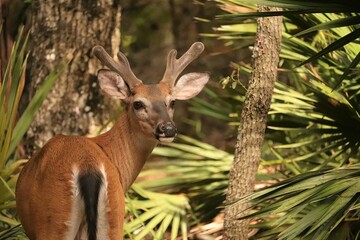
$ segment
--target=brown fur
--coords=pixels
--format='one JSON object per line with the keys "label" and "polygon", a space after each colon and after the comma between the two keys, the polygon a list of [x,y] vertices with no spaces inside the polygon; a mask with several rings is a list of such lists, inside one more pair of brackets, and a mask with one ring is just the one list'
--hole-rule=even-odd
{"label": "brown fur", "polygon": [[[173,110],[171,102],[177,99],[183,100],[191,98],[201,91],[209,78],[208,73],[193,73],[187,74],[180,78],[175,86],[169,83],[176,81],[162,81],[158,84],[144,85],[132,75],[125,57],[121,53],[122,64],[117,64],[106,54],[102,48],[98,46],[97,52],[100,58],[106,62],[113,71],[107,70],[100,70],[98,74],[99,84],[101,88],[108,96],[122,100],[126,107],[126,112],[121,115],[111,130],[95,138],[59,135],[52,139],[36,154],[32,157],[24,167],[19,177],[16,190],[17,210],[25,231],[32,240],[64,239],[74,226],[68,224],[72,217],[73,193],[74,189],[73,178],[73,171],[76,167],[79,171],[79,175],[89,172],[100,172],[103,166],[106,174],[107,186],[106,210],[108,238],[114,240],[122,239],[125,203],[124,195],[138,175],[148,157],[158,142],[157,138],[162,141],[172,141],[176,134],[176,129],[173,123]],[[188,64],[190,60],[195,58],[203,51],[203,44],[195,42],[188,52],[196,52],[178,60],[170,60],[174,56],[174,50],[168,59],[175,64],[166,71],[166,76],[172,73],[172,69],[179,65],[182,69]],[[83,218],[75,239],[79,239],[83,234],[85,224]],[[167,135],[160,131],[165,123],[169,126]],[[132,84],[126,83],[123,78],[131,76]],[[175,78],[181,73],[181,69],[176,69],[176,74],[171,76]],[[141,102],[140,109],[133,105],[134,101]],[[118,75],[121,69],[128,74]]]}
{"label": "brown fur", "polygon": [[[24,167],[20,175],[16,190],[17,208],[20,219],[30,239],[50,239],[50,235],[57,239],[63,239],[68,231],[68,227],[65,223],[69,221],[71,216],[72,196],[72,170],[75,165],[82,172],[99,169],[100,165],[104,165],[108,183],[107,189],[109,209],[108,215],[110,239],[122,239],[122,231],[124,215],[124,195],[139,173],[148,157],[158,142],[153,135],[144,133],[135,117],[132,108],[128,108],[127,112],[121,115],[111,130],[95,138],[89,138],[77,136],[67,136],[59,135],[50,140],[38,153],[34,155]],[[133,97],[152,95],[158,98],[151,97],[151,101],[164,99],[164,93],[160,94],[158,88],[151,87],[139,90]],[[156,128],[157,119],[150,128]],[[151,116],[155,119],[159,116]],[[158,93],[153,95],[154,91]],[[76,145],[76,151],[73,150]]]}

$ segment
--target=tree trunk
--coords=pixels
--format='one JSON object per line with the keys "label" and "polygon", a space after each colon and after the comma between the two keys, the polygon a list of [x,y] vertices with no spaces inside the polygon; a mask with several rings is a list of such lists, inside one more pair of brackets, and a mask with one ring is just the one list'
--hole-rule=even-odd
{"label": "tree trunk", "polygon": [[[255,180],[256,175],[261,155],[261,148],[265,133],[268,111],[269,111],[274,84],[277,78],[277,69],[279,57],[281,38],[282,17],[267,17],[258,19],[258,24],[257,35],[253,53],[253,69],[247,92],[243,110],[241,115],[240,126],[238,130],[238,134],[234,160],[230,173],[229,184],[226,201],[231,203],[252,192],[254,188]],[[241,220],[237,219],[247,213],[246,209],[250,206],[248,204],[238,205],[231,205],[225,209],[225,219],[224,226],[226,239],[248,239],[249,229],[249,221]],[[278,11],[279,9],[263,6],[259,6],[259,11]]]}
{"label": "tree trunk", "polygon": [[64,0],[33,0],[31,8],[31,21],[32,29],[30,47],[31,52],[28,67],[29,84],[27,88],[29,99],[44,79],[54,68],[56,64],[68,54],[70,50],[75,50],[73,59],[65,71],[57,80],[53,89],[43,104],[27,134],[27,138],[36,144],[41,146],[50,138],[59,133],[75,135],[83,135],[89,133],[90,128],[96,125],[102,125],[109,117],[107,113],[110,103],[105,104],[97,86],[96,73],[101,63],[92,55],[92,47],[98,44],[103,46],[114,55],[118,52],[120,43],[120,20],[121,14],[118,0],[96,0],[84,1],[74,0],[70,1]]}

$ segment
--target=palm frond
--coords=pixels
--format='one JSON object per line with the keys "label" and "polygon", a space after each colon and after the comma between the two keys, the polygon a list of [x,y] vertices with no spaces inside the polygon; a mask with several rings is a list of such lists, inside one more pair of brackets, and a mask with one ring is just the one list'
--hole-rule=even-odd
{"label": "palm frond", "polygon": [[19,225],[14,226],[10,228],[0,232],[0,240],[17,240],[28,239],[25,234],[23,229],[21,225],[17,224]]}
{"label": "palm frond", "polygon": [[[234,13],[218,16],[219,19],[231,21],[231,23],[217,28],[220,33],[218,38],[232,40],[240,37],[244,40],[252,37],[250,32],[242,29],[247,29],[243,26],[254,27],[253,22],[241,23],[245,20],[260,17],[276,16],[281,15],[285,16],[284,24],[284,28],[293,38],[314,32],[328,31],[327,38],[321,37],[322,40],[326,42],[324,47],[315,47],[314,51],[307,51],[316,46],[313,42],[312,47],[297,55],[293,54],[300,51],[295,48],[295,52],[289,51],[283,46],[289,46],[289,43],[294,41],[288,37],[283,37],[284,41],[290,41],[282,44],[282,53],[292,58],[296,61],[301,61],[300,66],[317,61],[323,61],[333,67],[341,69],[342,73],[339,73],[338,81],[339,83],[348,77],[350,73],[349,69],[354,68],[358,63],[356,57],[359,51],[358,44],[354,45],[356,39],[360,37],[360,32],[357,27],[360,23],[359,13],[359,3],[354,1],[343,3],[339,1],[334,1],[325,3],[321,1],[307,1],[285,0],[266,1],[258,0],[253,1],[233,0],[223,0],[218,2],[225,4],[233,4],[253,8],[253,10],[245,13]],[[279,7],[283,8],[283,11],[271,12],[254,12],[255,4]],[[334,51],[348,59],[344,65],[343,61],[340,65],[335,54],[328,55]],[[347,54],[340,54],[343,49]],[[315,35],[314,40],[319,36]],[[223,34],[224,30],[228,34]],[[226,37],[231,35],[231,39]],[[242,26],[238,29],[236,26]],[[291,34],[295,31],[298,33]],[[300,31],[296,30],[300,28]]]}
{"label": "palm frond", "polygon": [[[19,172],[25,160],[17,160],[15,150],[24,135],[41,104],[53,85],[57,77],[65,68],[71,59],[71,55],[61,62],[45,80],[45,83],[40,87],[24,112],[19,117],[18,108],[25,83],[25,72],[27,60],[26,47],[28,41],[29,35],[24,36],[23,29],[20,29],[19,34],[12,48],[5,73],[3,77],[0,81],[0,171],[0,209],[2,214],[0,216],[0,231],[19,224],[15,217],[13,209],[15,208],[15,196],[14,191]],[[6,229],[3,233],[7,236],[8,233]]]}
{"label": "palm frond", "polygon": [[[269,119],[269,129],[280,131],[285,131],[288,135],[287,144],[280,144],[275,147],[279,150],[282,149],[289,149],[282,153],[285,158],[289,158],[289,162],[295,161],[312,160],[313,166],[323,167],[324,165],[338,161],[338,166],[349,162],[343,159],[349,159],[349,156],[357,152],[360,144],[360,139],[357,133],[360,129],[360,115],[358,111],[354,106],[355,103],[339,92],[333,90],[329,87],[322,83],[317,81],[310,81],[305,85],[311,89],[312,94],[303,94],[281,83],[277,83],[273,98],[273,103],[269,114],[274,117]],[[296,157],[290,157],[291,155]]]}
{"label": "palm frond", "polygon": [[[171,193],[185,193],[189,198],[197,217],[204,219],[210,219],[220,212],[217,206],[220,206],[225,196],[224,192],[227,186],[228,174],[233,155],[209,145],[188,137],[179,135],[179,139],[182,143],[173,143],[163,147],[158,147],[153,151],[154,156],[162,156],[166,157],[170,160],[165,162],[160,161],[147,164],[148,169],[144,171],[140,174],[140,178],[146,178],[146,181],[141,181],[137,184],[144,188],[154,191],[165,191]],[[155,176],[162,176],[161,178]]]}
{"label": "palm frond", "polygon": [[56,65],[53,71],[50,72],[44,80],[42,85],[38,89],[23,113],[22,114],[16,124],[14,128],[8,152],[6,156],[8,158],[12,154],[24,135],[28,129],[32,122],[36,112],[41,106],[46,97],[52,88],[56,80],[64,71],[72,59],[74,51],[70,51],[65,58]]}
{"label": "palm frond", "polygon": [[311,27],[295,34],[294,37],[302,36],[303,35],[316,31],[323,30],[327,30],[332,28],[347,27],[354,25],[360,24],[360,16],[356,15],[355,16],[351,16],[337,19],[327,21]]}
{"label": "palm frond", "polygon": [[327,54],[343,47],[347,44],[354,41],[358,38],[360,37],[360,29],[357,29],[346,35],[337,40],[330,44],[328,46],[309,58],[301,63],[301,65],[308,64],[306,63],[312,62],[317,59],[318,59],[326,54]]}
{"label": "palm frond", "polygon": [[152,192],[144,189],[136,184],[133,184],[131,191],[131,198],[127,197],[126,204],[127,212],[132,214],[129,217],[129,221],[125,224],[124,229],[125,234],[131,234],[135,240],[138,239],[143,239],[148,235],[152,236],[152,239],[163,239],[169,227],[170,229],[170,239],[176,239],[180,232],[183,240],[187,239],[187,220],[190,210],[189,200],[183,195],[168,194]]}
{"label": "palm frond", "polygon": [[[262,232],[258,236],[259,238],[263,236],[271,236],[275,239],[331,239],[331,236],[344,236],[336,239],[355,239],[348,236],[354,236],[354,232],[351,230],[353,226],[357,226],[357,222],[351,220],[359,217],[359,204],[360,198],[358,187],[360,183],[360,165],[357,164],[349,167],[333,170],[323,170],[299,175],[276,184],[268,188],[259,191],[242,199],[238,204],[248,201],[252,201],[254,208],[260,209],[247,216],[262,219],[266,221],[270,219],[271,225],[267,225],[255,224],[254,227],[260,227]],[[350,228],[337,228],[343,224],[347,224]],[[274,232],[271,228],[278,228],[283,230]],[[347,231],[345,235],[339,233],[345,230]],[[277,220],[273,222],[275,215]]]}

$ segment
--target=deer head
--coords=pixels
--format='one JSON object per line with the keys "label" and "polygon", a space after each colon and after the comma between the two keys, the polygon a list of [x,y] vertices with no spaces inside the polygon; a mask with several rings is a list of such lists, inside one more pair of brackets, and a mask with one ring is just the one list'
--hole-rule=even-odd
{"label": "deer head", "polygon": [[194,60],[201,54],[204,49],[204,45],[200,42],[195,42],[188,50],[185,54],[178,59],[176,57],[177,53],[176,50],[171,50],[168,55],[166,69],[162,79],[158,84],[145,84],[139,79],[135,75],[131,70],[129,62],[124,54],[119,51],[118,56],[119,62],[116,62],[100,45],[93,48],[94,53],[103,64],[109,68],[99,70],[98,75],[99,85],[103,92],[112,98],[121,100],[125,105],[127,114],[133,127],[141,131],[142,134],[148,138],[156,139],[162,142],[172,142],[177,132],[176,126],[173,121],[174,105],[176,100],[187,100],[197,95],[203,88],[209,78],[209,74],[196,72],[186,74],[178,78],[182,71]]}

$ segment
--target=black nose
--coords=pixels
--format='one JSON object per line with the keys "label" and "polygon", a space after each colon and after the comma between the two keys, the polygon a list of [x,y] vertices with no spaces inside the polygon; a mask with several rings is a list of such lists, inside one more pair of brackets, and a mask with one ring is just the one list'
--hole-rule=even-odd
{"label": "black nose", "polygon": [[177,132],[177,130],[173,123],[169,122],[165,122],[167,123],[160,123],[157,127],[156,132],[157,136],[162,137],[175,137]]}

